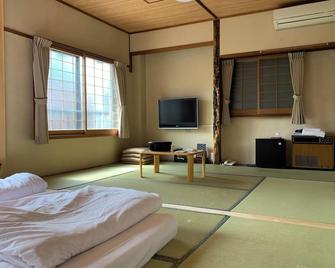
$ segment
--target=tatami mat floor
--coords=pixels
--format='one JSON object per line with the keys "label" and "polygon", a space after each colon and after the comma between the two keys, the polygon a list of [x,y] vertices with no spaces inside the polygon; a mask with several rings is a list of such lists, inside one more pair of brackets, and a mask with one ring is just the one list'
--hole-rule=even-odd
{"label": "tatami mat floor", "polygon": [[[161,174],[154,174],[152,166],[145,166],[144,171],[145,178],[140,179],[137,165],[113,165],[63,174],[46,178],[51,189],[75,188],[82,187],[89,184],[130,188],[159,193],[164,203],[198,208],[215,209],[244,213],[248,215],[262,215],[306,221],[335,224],[335,171],[280,170],[245,167],[228,167],[208,165],[206,178],[200,178],[200,167],[196,165],[196,177],[192,185],[185,181],[186,168],[185,164],[165,163],[161,165]],[[335,261],[335,230],[280,223],[275,219],[271,222],[236,218],[230,218],[224,215],[187,211],[180,209],[162,208],[160,212],[174,214],[179,225],[177,237],[163,248],[145,267],[149,268],[180,267],[288,267],[334,267]]]}

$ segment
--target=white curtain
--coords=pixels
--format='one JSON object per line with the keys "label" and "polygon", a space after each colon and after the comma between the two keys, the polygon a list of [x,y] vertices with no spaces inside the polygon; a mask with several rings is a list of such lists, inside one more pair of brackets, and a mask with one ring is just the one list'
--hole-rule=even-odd
{"label": "white curtain", "polygon": [[302,52],[295,52],[291,53],[288,53],[290,65],[290,70],[293,89],[294,93],[293,98],[294,100],[292,112],[292,124],[304,124],[305,122],[303,104],[302,95],[303,91],[304,69],[304,53]]}
{"label": "white curtain", "polygon": [[47,110],[47,88],[48,84],[49,62],[49,52],[52,42],[39,37],[34,37],[33,42],[33,78],[34,86],[35,120],[35,142],[38,144],[47,144],[49,141],[48,129]]}
{"label": "white curtain", "polygon": [[129,130],[128,122],[126,98],[127,94],[126,93],[126,65],[122,63],[118,62],[115,62],[115,75],[117,79],[116,80],[116,87],[118,91],[118,100],[120,112],[118,133],[119,137],[120,138],[125,139],[130,137]]}
{"label": "white curtain", "polygon": [[223,107],[222,111],[223,125],[228,125],[231,123],[229,105],[231,100],[230,99],[231,88],[233,75],[234,66],[234,62],[233,58],[228,60],[223,60],[222,63],[222,77],[223,97]]}

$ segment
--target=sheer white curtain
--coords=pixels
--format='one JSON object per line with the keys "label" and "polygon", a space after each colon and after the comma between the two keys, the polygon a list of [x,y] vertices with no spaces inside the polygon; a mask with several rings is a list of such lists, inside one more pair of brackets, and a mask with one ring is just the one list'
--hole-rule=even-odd
{"label": "sheer white curtain", "polygon": [[222,113],[223,121],[223,125],[228,125],[231,123],[229,105],[231,100],[230,99],[231,88],[233,75],[234,66],[234,62],[233,58],[228,60],[223,60],[222,63],[222,77],[223,97],[223,106]]}
{"label": "sheer white curtain", "polygon": [[118,91],[118,101],[120,110],[119,127],[118,132],[119,138],[125,139],[130,137],[128,122],[127,110],[126,89],[126,65],[122,63],[118,62],[115,62],[115,75],[117,79],[116,80],[116,87]]}
{"label": "sheer white curtain", "polygon": [[302,96],[303,92],[304,81],[304,53],[302,52],[295,52],[291,53],[288,53],[290,65],[290,70],[293,89],[294,93],[293,98],[294,100],[292,112],[292,124],[304,124],[305,122],[303,104]]}
{"label": "sheer white curtain", "polygon": [[48,130],[47,107],[47,90],[48,84],[49,62],[49,52],[52,42],[48,40],[38,37],[34,37],[33,42],[33,70],[34,92],[35,114],[35,143],[40,144],[47,144],[49,141]]}

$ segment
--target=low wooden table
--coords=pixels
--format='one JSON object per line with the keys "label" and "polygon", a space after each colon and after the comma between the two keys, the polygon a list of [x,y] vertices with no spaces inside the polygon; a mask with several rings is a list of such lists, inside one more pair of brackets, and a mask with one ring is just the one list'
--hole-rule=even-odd
{"label": "low wooden table", "polygon": [[202,159],[202,177],[205,177],[205,166],[206,158],[205,151],[203,150],[199,150],[187,152],[175,151],[177,152],[164,152],[152,151],[148,150],[141,153],[140,154],[140,175],[142,179],[143,177],[143,156],[146,155],[153,155],[154,159],[154,169],[155,173],[159,173],[160,163],[160,156],[168,155],[169,156],[185,156],[187,157],[187,161],[188,173],[187,178],[188,182],[192,182],[193,181],[194,173],[194,156],[197,155],[201,155]]}

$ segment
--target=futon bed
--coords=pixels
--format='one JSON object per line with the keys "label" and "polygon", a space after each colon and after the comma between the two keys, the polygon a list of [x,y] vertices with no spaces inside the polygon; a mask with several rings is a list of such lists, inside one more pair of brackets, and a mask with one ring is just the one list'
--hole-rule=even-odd
{"label": "futon bed", "polygon": [[[33,191],[26,191],[21,187],[17,198],[13,199],[13,195],[7,200],[1,199],[1,180],[0,182],[0,268],[29,267],[60,267],[64,268],[85,267],[120,267],[124,268],[141,267],[159,250],[175,236],[177,228],[175,219],[170,215],[156,213],[161,206],[161,201],[158,195],[129,189],[89,186],[73,191],[44,191],[36,193],[31,192],[45,190],[45,185],[38,187]],[[38,180],[31,174],[27,174],[42,184],[42,179]]]}

